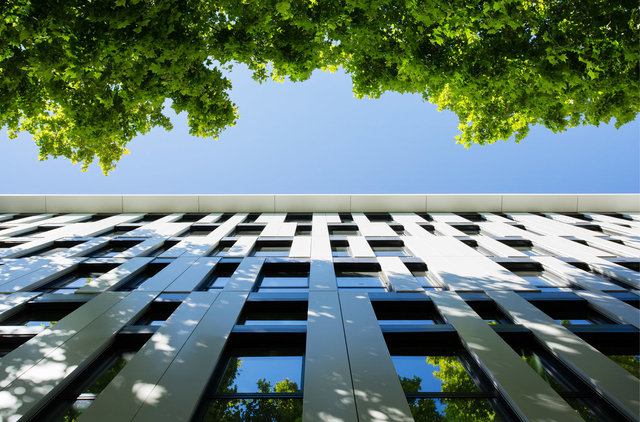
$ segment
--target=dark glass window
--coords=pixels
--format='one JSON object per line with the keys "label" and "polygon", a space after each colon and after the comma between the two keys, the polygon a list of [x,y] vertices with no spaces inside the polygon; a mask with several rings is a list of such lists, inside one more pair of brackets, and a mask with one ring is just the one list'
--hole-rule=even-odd
{"label": "dark glass window", "polygon": [[[297,340],[293,342],[286,337],[269,340],[269,335],[254,339],[255,335],[245,338],[245,347],[236,347],[232,337],[231,344],[217,368],[211,384],[203,399],[193,420],[210,422],[229,421],[293,422],[302,420],[303,355],[304,344]],[[285,345],[285,349],[278,347],[275,343]]]}
{"label": "dark glass window", "polygon": [[298,291],[307,289],[309,280],[309,263],[286,263],[282,264],[270,263],[265,263],[262,268],[259,284],[259,292],[278,291]]}
{"label": "dark glass window", "polygon": [[350,256],[348,240],[332,240],[331,243],[332,257],[346,257]]}
{"label": "dark glass window", "polygon": [[84,256],[98,258],[96,257],[105,258],[110,258],[114,257],[123,252],[141,243],[141,241],[123,240],[110,240],[107,245],[95,251],[89,253]]}
{"label": "dark glass window", "polygon": [[290,251],[291,245],[291,241],[260,241],[257,242],[253,252],[253,256],[273,257],[282,256],[288,256]]}
{"label": "dark glass window", "polygon": [[93,402],[98,396],[127,364],[131,360],[147,338],[143,336],[139,337],[124,344],[117,344],[111,347],[97,359],[84,371],[78,376],[59,394],[40,411],[33,420],[60,421],[75,421]]}
{"label": "dark glass window", "polygon": [[307,317],[307,301],[248,301],[245,306],[238,321],[238,325],[306,325]]}
{"label": "dark glass window", "polygon": [[177,308],[180,304],[180,302],[170,301],[160,301],[156,302],[152,302],[148,310],[138,319],[131,325],[134,325],[161,326],[171,315]]}
{"label": "dark glass window", "polygon": [[[24,256],[48,256],[63,252],[67,252],[71,248],[78,245],[83,243],[83,241],[55,241],[52,245],[36,251],[30,253]],[[15,245],[13,245],[7,247],[16,246]]]}
{"label": "dark glass window", "polygon": [[404,242],[401,240],[386,240],[382,241],[376,240],[370,240],[369,243],[376,256],[408,256],[408,254],[404,247]]}
{"label": "dark glass window", "polygon": [[357,225],[353,224],[342,224],[338,225],[336,224],[332,225],[328,225],[329,234],[332,236],[353,236],[360,235]]}
{"label": "dark glass window", "polygon": [[226,240],[221,240],[218,244],[207,256],[215,256],[222,257],[227,256],[228,253],[231,249],[235,243],[234,241]]}
{"label": "dark glass window", "polygon": [[392,359],[410,407],[415,422],[448,421],[498,421],[503,420],[493,407],[498,407],[498,394],[487,382],[479,384],[478,374],[472,378],[467,359],[461,359],[460,355],[455,353],[449,354],[405,355],[393,355]]}
{"label": "dark glass window", "polygon": [[386,291],[386,286],[381,279],[380,268],[378,264],[340,263],[335,263],[335,271],[338,288],[345,289],[356,289],[372,291]]}
{"label": "dark glass window", "polygon": [[237,263],[218,263],[215,267],[213,271],[204,279],[200,286],[197,290],[211,290],[220,289],[224,288],[230,279],[237,268],[239,264]]}
{"label": "dark glass window", "polygon": [[151,262],[145,266],[143,270],[129,279],[125,281],[123,285],[119,286],[116,290],[121,291],[130,291],[135,289],[147,280],[157,274],[169,264],[168,262]]}
{"label": "dark glass window", "polygon": [[179,243],[179,241],[177,240],[167,240],[162,243],[162,245],[150,252],[145,255],[145,256],[150,257],[156,257],[167,251]]}
{"label": "dark glass window", "polygon": [[371,302],[378,321],[381,327],[392,326],[413,326],[438,324],[443,322],[432,301],[423,300],[417,301],[401,301],[375,300]]}
{"label": "dark glass window", "polygon": [[80,288],[85,286],[93,280],[99,277],[118,266],[118,264],[79,264],[77,268],[69,273],[58,278],[50,282],[35,291],[41,291],[49,293],[64,294],[73,294]]}

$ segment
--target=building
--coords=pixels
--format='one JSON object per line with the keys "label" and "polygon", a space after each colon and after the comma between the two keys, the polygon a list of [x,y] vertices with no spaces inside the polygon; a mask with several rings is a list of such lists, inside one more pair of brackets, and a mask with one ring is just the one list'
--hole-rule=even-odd
{"label": "building", "polygon": [[120,421],[336,421],[485,420],[522,421],[637,420],[640,412],[639,366],[640,342],[640,195],[402,195],[74,196],[0,195],[0,402],[1,420]]}

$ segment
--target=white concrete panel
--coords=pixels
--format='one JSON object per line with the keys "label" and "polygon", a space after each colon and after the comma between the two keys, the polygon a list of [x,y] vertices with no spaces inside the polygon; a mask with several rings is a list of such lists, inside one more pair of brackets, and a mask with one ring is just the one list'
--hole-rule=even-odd
{"label": "white concrete panel", "polygon": [[242,222],[246,217],[247,213],[240,213],[234,215],[206,236],[202,237],[196,236],[188,237],[160,255],[161,258],[171,258],[181,256],[202,256],[212,251],[217,245],[222,238],[227,236],[233,231],[237,224]]}
{"label": "white concrete panel", "polygon": [[21,305],[36,297],[41,294],[38,292],[20,292],[7,295],[3,295],[0,299],[0,319],[4,319],[19,310]]}
{"label": "white concrete panel", "polygon": [[[499,215],[492,213],[480,213],[481,216],[488,222],[508,223],[512,221],[509,219]],[[476,224],[478,223],[477,221]]]}
{"label": "white concrete panel", "polygon": [[426,196],[422,194],[406,195],[389,194],[385,195],[351,195],[351,212],[392,212],[396,211],[401,212],[426,212]]}
{"label": "white concrete panel", "polygon": [[55,257],[49,260],[49,262],[43,261],[39,269],[35,271],[9,281],[0,285],[0,293],[11,293],[19,291],[29,291],[40,287],[48,282],[74,270],[77,266],[84,258]]}
{"label": "white concrete panel", "polygon": [[636,212],[640,211],[640,195],[636,194],[616,194],[612,195],[584,194],[578,195],[578,211],[603,212]]}
{"label": "white concrete panel", "polygon": [[216,222],[222,215],[222,213],[211,213],[197,221],[197,223],[207,224],[211,224]]}
{"label": "white concrete panel", "polygon": [[197,259],[188,269],[172,282],[169,286],[164,289],[165,292],[190,292],[194,289],[213,271],[216,264],[220,261],[220,257],[202,257]]}
{"label": "white concrete panel", "polygon": [[203,316],[207,312],[218,295],[218,292],[193,292],[185,300],[173,313],[169,318],[143,346],[136,355],[100,394],[93,403],[81,416],[80,421],[107,422],[132,420],[142,405],[154,406],[162,399],[162,395],[151,394],[153,388],[173,361],[184,345]]}
{"label": "white concrete panel", "polygon": [[616,256],[623,257],[640,258],[640,250],[627,246],[623,245],[600,238],[593,236],[588,237],[586,236],[581,237],[587,241],[588,245],[592,247],[607,251],[616,255]]}
{"label": "white concrete panel", "polygon": [[190,227],[191,223],[179,223],[160,221],[155,221],[145,224],[145,225],[130,231],[123,235],[118,236],[121,237],[171,237],[176,236],[186,231]]}
{"label": "white concrete panel", "polygon": [[88,293],[99,293],[113,288],[129,279],[144,270],[145,266],[149,264],[154,258],[150,257],[137,257],[129,260],[99,277],[90,281],[83,287],[77,290],[77,294]]}
{"label": "white concrete panel", "polygon": [[275,212],[274,195],[199,195],[199,202],[200,212]]}
{"label": "white concrete panel", "polygon": [[10,259],[3,259],[4,265],[0,266],[0,285],[1,285],[38,270],[44,265],[48,265],[52,262],[52,258],[46,257],[26,257],[28,258]]}
{"label": "white concrete panel", "polygon": [[123,212],[129,213],[142,212],[199,212],[199,199],[197,195],[122,195],[122,206]]}
{"label": "white concrete panel", "polygon": [[[49,400],[69,382],[83,370],[111,344],[116,333],[129,321],[139,315],[154,296],[147,293],[133,292],[107,311],[103,317],[93,321],[82,330],[54,350],[46,353],[38,363],[23,372],[0,392],[0,403],[10,403],[8,407],[0,406],[0,417],[10,421],[17,421],[23,417],[27,418],[37,411],[45,400]],[[38,388],[30,387],[38,384]]]}
{"label": "white concrete panel", "polygon": [[404,264],[399,257],[389,256],[391,257],[378,257],[378,261],[387,280],[388,280],[394,291],[399,292],[420,292],[424,291],[416,279]]}
{"label": "white concrete panel", "polygon": [[486,234],[495,236],[500,237],[522,237],[528,233],[524,230],[520,229],[509,224],[501,222],[495,222],[479,222],[475,223],[480,227],[482,234]]}
{"label": "white concrete panel", "polygon": [[110,308],[127,296],[129,292],[106,292],[85,304],[56,323],[0,359],[0,389],[4,389],[25,372],[30,369],[45,357],[88,325],[102,315]]}
{"label": "white concrete panel", "polygon": [[13,226],[23,224],[27,224],[31,223],[45,220],[51,218],[54,214],[37,214],[39,215],[34,215],[26,217],[17,218],[11,221],[3,222],[2,225]]}
{"label": "white concrete panel", "polygon": [[444,236],[450,236],[454,237],[457,236],[466,238],[467,234],[456,228],[446,223],[442,222],[437,222],[435,221],[431,223],[437,235]]}
{"label": "white concrete panel", "polygon": [[589,247],[565,238],[554,236],[544,236],[528,233],[525,237],[531,240],[534,244],[552,252],[558,256],[567,257],[574,257],[584,259],[597,259],[597,257],[615,257],[613,253],[607,252],[594,248]]}
{"label": "white concrete panel", "polygon": [[77,245],[70,248],[65,251],[51,255],[52,256],[82,257],[103,247],[106,246],[110,239],[109,237],[95,237],[90,240]]}
{"label": "white concrete panel", "polygon": [[138,257],[143,256],[155,250],[163,245],[165,241],[165,238],[159,237],[149,238],[138,244],[114,256],[116,258],[127,258]]}
{"label": "white concrete panel", "polygon": [[332,254],[327,223],[327,219],[324,214],[314,213],[312,217],[312,244],[311,248],[312,258],[317,259],[321,259],[332,260]]}
{"label": "white concrete panel", "polygon": [[348,242],[351,255],[355,258],[370,258],[376,256],[369,244],[365,238],[361,236],[347,236],[347,240]]}
{"label": "white concrete panel", "polygon": [[342,222],[338,213],[325,213],[325,218],[327,223],[334,224],[334,223],[337,224]]}
{"label": "white concrete panel", "polygon": [[597,310],[614,321],[620,324],[631,324],[640,330],[640,310],[603,292],[595,291],[576,290],[574,293],[586,300]]}
{"label": "white concrete panel", "polygon": [[502,195],[502,212],[576,212],[578,209],[578,196],[574,195],[558,194],[560,195],[546,194],[539,195],[535,194],[520,195],[522,194],[511,194],[507,195]]}
{"label": "white concrete panel", "polygon": [[375,421],[396,422],[413,422],[408,404],[374,312],[366,292],[350,291],[340,291],[339,296],[345,334],[358,415],[358,421],[363,422]]}
{"label": "white concrete panel", "polygon": [[258,236],[241,236],[234,244],[226,254],[227,257],[244,257],[248,256],[254,247],[257,240]]}
{"label": "white concrete panel", "polygon": [[398,237],[397,233],[392,229],[386,223],[382,222],[370,222],[368,218],[362,213],[352,213],[353,221],[358,225],[358,229],[363,236],[380,237]]}
{"label": "white concrete panel", "polygon": [[441,236],[427,236],[420,238],[409,236],[404,237],[405,245],[415,256],[424,257],[434,256],[447,257],[474,257],[478,258],[482,257],[488,259],[471,247],[461,241],[451,237]]}
{"label": "white concrete panel", "polygon": [[640,289],[640,273],[634,271],[622,266],[603,259],[595,258],[591,258],[589,259],[584,259],[592,269],[602,274],[604,274],[614,278],[619,279],[630,285],[635,289]]}
{"label": "white concrete panel", "polygon": [[69,212],[107,213],[123,213],[122,195],[45,195],[47,213],[48,212],[56,213]]}
{"label": "white concrete panel", "polygon": [[421,217],[415,214],[407,214],[393,213],[391,215],[395,222],[402,224],[405,232],[407,232],[410,236],[421,237],[427,237],[434,236],[418,224],[425,224],[428,222]]}
{"label": "white concrete panel", "polygon": [[529,256],[526,254],[499,241],[498,241],[491,237],[479,235],[480,236],[471,236],[478,244],[480,246],[492,252],[495,256],[500,257],[504,257],[525,258]]}
{"label": "white concrete panel", "polygon": [[89,236],[97,236],[111,229],[117,225],[132,222],[139,220],[142,216],[135,214],[120,214],[97,221],[93,222],[81,223],[71,226],[69,232],[64,235],[69,236],[76,236],[80,237]]}
{"label": "white concrete panel", "polygon": [[0,258],[18,258],[22,256],[27,255],[34,252],[52,245],[55,240],[45,239],[38,239],[28,242],[24,243],[8,248],[4,250],[0,250]]}
{"label": "white concrete panel", "polygon": [[44,196],[40,195],[0,195],[0,212],[7,213],[42,213],[46,212],[46,201]]}
{"label": "white concrete panel", "polygon": [[238,318],[249,292],[235,291],[222,291],[214,303],[205,314],[155,386],[151,387],[147,397],[153,397],[158,399],[154,400],[146,399],[132,421],[140,422],[145,421],[154,422],[162,420],[176,422],[188,422],[195,411],[202,394],[214,371],[216,364],[221,357],[226,341]]}
{"label": "white concrete panel", "polygon": [[353,393],[353,388],[342,320],[342,316],[337,291],[311,291],[309,295],[304,381],[303,422],[328,421],[342,421],[346,422],[358,420]]}
{"label": "white concrete panel", "polygon": [[471,221],[465,218],[453,213],[428,213],[432,218],[434,222],[450,223],[454,222],[461,223],[471,223]]}
{"label": "white concrete panel", "polygon": [[351,212],[351,197],[348,195],[275,195],[274,202],[274,206],[275,212]]}
{"label": "white concrete panel", "polygon": [[309,286],[310,292],[314,290],[337,290],[337,284],[335,274],[334,265],[331,259],[313,258],[310,265]]}
{"label": "white concrete panel", "polygon": [[502,209],[502,195],[490,194],[459,194],[455,195],[443,194],[429,194],[427,197],[427,212],[437,212],[441,211],[446,212],[450,211],[465,212],[500,212]]}
{"label": "white concrete panel", "polygon": [[603,395],[622,412],[634,420],[640,412],[640,381],[587,343],[572,333],[565,327],[558,323],[514,292],[506,292],[488,291],[487,294],[492,297],[499,307],[513,319],[515,323],[523,325],[532,331],[534,335],[548,351],[564,363],[586,382],[590,384]]}
{"label": "white concrete panel", "polygon": [[447,322],[453,326],[459,334],[465,348],[491,378],[493,382],[514,411],[524,420],[535,421],[582,421],[581,417],[534,371],[522,359],[481,317],[477,315],[469,305],[454,292],[442,291],[427,292]]}
{"label": "white concrete panel", "polygon": [[451,290],[459,291],[502,290],[514,290],[519,291],[536,290],[528,282],[512,273],[490,259],[485,257],[460,257],[456,258],[440,257],[432,257],[425,260],[430,273],[434,275],[438,280],[449,286]]}
{"label": "white concrete panel", "polygon": [[292,245],[290,250],[289,257],[296,258],[311,258],[311,254],[312,236],[295,236],[293,239]]}
{"label": "white concrete panel", "polygon": [[242,261],[223,290],[224,292],[231,291],[238,291],[249,292],[253,289],[265,259],[264,257],[250,257],[242,259]]}
{"label": "white concrete panel", "polygon": [[536,256],[531,258],[542,264],[545,270],[570,283],[591,291],[625,291],[627,290],[602,278],[588,272],[579,269],[561,260],[554,257],[546,257]]}
{"label": "white concrete panel", "polygon": [[142,283],[136,290],[139,291],[148,291],[161,292],[179,277],[189,269],[191,265],[195,263],[197,259],[196,257],[179,257],[174,260],[167,266],[155,275]]}

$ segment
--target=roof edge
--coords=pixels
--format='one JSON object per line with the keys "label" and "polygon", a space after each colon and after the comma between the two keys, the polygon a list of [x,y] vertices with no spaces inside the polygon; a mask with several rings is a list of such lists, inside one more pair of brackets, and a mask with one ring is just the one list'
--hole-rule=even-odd
{"label": "roof edge", "polygon": [[0,213],[67,213],[71,212],[104,213],[188,212],[474,212],[640,212],[640,194],[260,194],[144,195],[133,194],[115,195],[70,194],[22,195],[0,194]]}

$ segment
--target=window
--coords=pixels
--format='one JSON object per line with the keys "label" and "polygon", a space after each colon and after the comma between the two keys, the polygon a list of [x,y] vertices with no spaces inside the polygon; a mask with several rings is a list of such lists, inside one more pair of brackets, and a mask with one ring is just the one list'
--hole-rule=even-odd
{"label": "window", "polygon": [[262,232],[265,227],[265,224],[238,224],[233,232],[233,236],[259,236]]}
{"label": "window", "polygon": [[200,224],[196,223],[196,224],[191,225],[187,234],[183,234],[182,236],[203,237],[208,235],[214,231],[220,225],[214,224]]}
{"label": "window", "polygon": [[210,422],[229,421],[291,422],[302,419],[302,403],[304,335],[258,335],[252,334],[239,341],[242,345],[236,345],[237,342],[232,335],[228,349],[217,368],[207,391],[193,420]]}
{"label": "window", "polygon": [[[465,301],[484,321],[491,325],[500,324],[513,324],[510,318],[503,313],[498,307],[493,300],[474,300],[473,299]],[[480,295],[488,299],[484,294]]]}
{"label": "window", "polygon": [[476,235],[480,234],[480,229],[477,225],[468,223],[460,223],[450,222],[446,224],[448,224],[454,228],[460,231],[461,231],[467,235]]}
{"label": "window", "polygon": [[298,222],[311,223],[312,219],[312,214],[306,213],[287,213],[285,220],[285,222]]}
{"label": "window", "polygon": [[349,245],[347,240],[332,240],[331,243],[332,257],[349,257],[350,255],[349,249]]}
{"label": "window", "polygon": [[411,272],[423,289],[428,290],[442,290],[441,284],[433,276],[433,275],[428,272],[428,268],[424,262],[406,262],[405,265]]}
{"label": "window", "polygon": [[401,240],[370,240],[369,243],[376,256],[406,256],[408,255],[404,247],[404,242]]}
{"label": "window", "polygon": [[298,236],[310,236],[312,231],[312,226],[309,224],[308,224],[301,223],[297,224],[295,235]]}
{"label": "window", "polygon": [[306,325],[307,319],[307,308],[308,306],[306,301],[247,301],[238,321],[238,325]]}
{"label": "window", "polygon": [[22,305],[19,311],[1,321],[0,325],[7,326],[23,326],[36,327],[41,326],[48,327],[53,325],[66,316],[84,304],[84,302],[43,302],[33,301]]}
{"label": "window", "polygon": [[215,267],[212,273],[204,279],[199,288],[195,290],[211,290],[220,289],[224,288],[230,279],[237,268],[239,264],[235,263],[218,263]]}
{"label": "window", "polygon": [[117,287],[117,291],[130,291],[135,289],[143,283],[150,278],[154,276],[158,273],[168,265],[170,261],[168,262],[152,262],[146,265],[143,270],[129,279],[125,281],[123,285]]}
{"label": "window", "polygon": [[95,361],[65,389],[37,414],[33,420],[74,421],[90,406],[97,397],[118,374],[131,360],[147,338],[146,336],[138,336],[132,344],[112,346]]}
{"label": "window", "polygon": [[221,240],[218,244],[207,256],[212,257],[212,256],[225,257],[231,249],[235,243],[235,241],[225,240]]}
{"label": "window", "polygon": [[149,308],[143,315],[143,316],[136,320],[132,325],[154,326],[160,326],[167,320],[180,304],[180,302],[170,301],[153,301]]}
{"label": "window", "polygon": [[627,419],[601,398],[585,383],[572,372],[544,350],[534,341],[511,347],[520,354],[523,360],[542,378],[584,419],[588,421],[619,421]]}
{"label": "window", "polygon": [[167,251],[179,243],[179,241],[177,240],[167,240],[162,243],[162,245],[155,249],[145,255],[147,257],[156,257]]}
{"label": "window", "polygon": [[258,241],[254,249],[253,256],[259,256],[268,257],[277,256],[288,256],[290,251],[292,241]]}
{"label": "window", "polygon": [[309,263],[265,263],[262,268],[258,291],[261,292],[267,292],[304,291],[308,289]]}
{"label": "window", "polygon": [[[516,275],[522,278],[536,288],[544,292],[557,291],[566,291],[569,290],[560,286],[566,285],[566,283],[548,272],[541,270],[536,271],[518,270],[512,272]],[[580,289],[576,286],[571,286],[575,291]]]}
{"label": "window", "polygon": [[444,322],[437,311],[432,301],[428,300],[405,300],[399,301],[377,300],[372,300],[371,304],[381,327],[394,326],[414,326],[440,324]]}
{"label": "window", "polygon": [[598,312],[589,305],[587,301],[583,300],[556,300],[552,301],[536,300],[530,302],[559,323],[566,326],[577,325],[615,324],[614,322]]}
{"label": "window", "polygon": [[380,277],[380,269],[379,264],[343,263],[335,263],[335,271],[338,288],[345,289],[357,289],[371,291],[386,291],[385,286]]}
{"label": "window", "polygon": [[472,378],[467,358],[463,360],[464,352],[459,351],[445,354],[393,355],[392,359],[415,421],[420,422],[445,420],[450,421],[499,421],[503,419],[496,412],[493,406],[498,407],[498,395],[489,383],[480,381],[479,370],[475,371],[477,375]]}
{"label": "window", "polygon": [[90,257],[99,258],[110,258],[114,257],[123,252],[139,244],[142,241],[126,240],[110,240],[107,245],[95,251],[86,254],[86,256]]}
{"label": "window", "polygon": [[388,213],[365,213],[365,216],[372,222],[392,222],[394,221],[390,214]]}
{"label": "window", "polygon": [[518,238],[500,238],[495,240],[497,240],[527,255],[532,256],[540,255],[545,256],[553,256],[554,254],[546,250],[534,245],[530,240]]}
{"label": "window", "polygon": [[35,290],[49,293],[64,294],[73,294],[80,288],[88,284],[93,280],[99,277],[118,266],[118,264],[79,264],[77,268],[71,272],[58,278]]}
{"label": "window", "polygon": [[187,213],[185,214],[184,214],[177,220],[174,222],[196,222],[203,218],[207,216],[209,214],[197,213]]}
{"label": "window", "polygon": [[328,225],[329,234],[332,236],[355,236],[360,235],[357,225],[353,224],[341,224],[339,225],[336,224],[332,225]]}
{"label": "window", "polygon": [[[63,252],[67,252],[71,248],[78,245],[83,243],[83,241],[63,241],[56,241],[50,246],[38,250],[25,256],[48,256]],[[15,246],[14,244],[10,246]]]}

